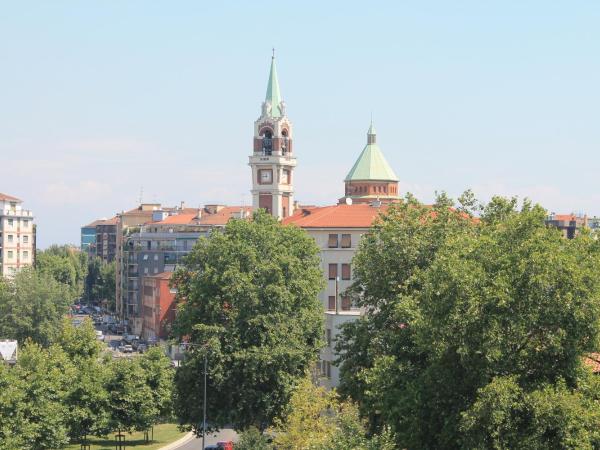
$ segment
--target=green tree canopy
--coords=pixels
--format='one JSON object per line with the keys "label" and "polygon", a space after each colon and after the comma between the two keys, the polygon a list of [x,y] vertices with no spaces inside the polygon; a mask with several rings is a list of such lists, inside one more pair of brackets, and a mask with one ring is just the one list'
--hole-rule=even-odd
{"label": "green tree canopy", "polygon": [[159,413],[159,407],[155,403],[155,399],[149,386],[147,376],[138,359],[130,359],[123,358],[112,361],[110,368],[110,372],[106,387],[109,397],[110,429],[130,432],[147,430],[154,424]]}
{"label": "green tree canopy", "polygon": [[[472,419],[479,416],[472,409],[481,391],[498,377],[509,377],[531,399],[538,390],[552,389],[560,396],[563,392],[555,387],[562,382],[566,391],[576,394],[581,387],[581,356],[596,349],[600,314],[600,245],[584,233],[574,240],[563,239],[558,231],[544,226],[545,210],[525,202],[519,210],[515,201],[496,198],[482,208],[479,219],[474,218],[472,195],[465,195],[458,210],[446,196],[440,196],[433,207],[425,207],[409,197],[403,204],[391,207],[363,240],[354,261],[355,282],[351,293],[367,313],[362,319],[345,326],[338,347],[341,363],[342,391],[357,400],[374,429],[383,424],[390,425],[398,437],[398,445],[410,448],[462,448],[465,430],[481,429]],[[488,448],[472,440],[469,448]],[[461,423],[467,410],[470,423]]]}
{"label": "green tree canopy", "polygon": [[45,349],[29,341],[20,352],[17,365],[10,369],[0,368],[0,399],[0,449],[13,450],[50,450],[60,448],[69,442],[67,422],[69,411],[66,400],[75,371],[67,356],[60,347],[55,346]]}
{"label": "green tree canopy", "polygon": [[18,273],[13,280],[0,280],[0,338],[7,339],[16,339],[22,344],[28,338],[46,347],[56,340],[60,332],[62,321],[69,309],[70,301],[69,291],[67,287],[45,274],[41,274],[31,269],[27,269]]}
{"label": "green tree canopy", "polygon": [[89,302],[99,302],[106,301],[108,309],[114,311],[115,307],[115,292],[116,262],[105,263],[100,257],[96,257],[89,260],[87,274],[85,279],[84,298]]}
{"label": "green tree canopy", "polygon": [[349,401],[341,401],[335,391],[327,391],[323,388],[315,385],[309,377],[305,377],[297,385],[285,410],[284,418],[276,421],[276,425],[273,431],[275,436],[273,448],[281,450],[393,450],[396,446],[389,431],[385,430],[381,435],[367,436],[365,425],[359,416],[357,407]]}
{"label": "green tree canopy", "polygon": [[69,246],[60,246],[54,245],[43,251],[39,251],[36,255],[35,266],[36,270],[69,287],[70,299],[71,301],[81,296],[83,292],[84,284],[87,272],[87,255],[73,247]]}
{"label": "green tree canopy", "polygon": [[313,240],[299,228],[282,226],[270,215],[260,212],[255,214],[252,221],[231,220],[223,231],[214,232],[207,238],[200,240],[174,277],[181,303],[174,334],[179,341],[189,340],[193,344],[182,367],[176,373],[176,410],[182,422],[199,429],[202,422],[203,345],[208,344],[208,413],[210,423],[217,426],[232,424],[240,430],[253,425],[263,430],[282,410],[288,399],[296,378],[302,376],[309,365],[317,358],[322,336],[322,307],[317,296],[323,285],[318,249]]}

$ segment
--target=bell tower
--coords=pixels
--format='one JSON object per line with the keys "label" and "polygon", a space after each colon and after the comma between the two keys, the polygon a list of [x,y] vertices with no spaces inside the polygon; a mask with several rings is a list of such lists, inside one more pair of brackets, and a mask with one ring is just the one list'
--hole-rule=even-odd
{"label": "bell tower", "polygon": [[294,205],[293,192],[293,172],[296,165],[296,159],[293,153],[293,127],[286,113],[286,105],[281,97],[275,63],[275,55],[273,51],[265,101],[262,103],[261,114],[254,124],[254,145],[253,152],[249,159],[249,163],[252,173],[252,196],[254,209],[262,208],[272,215],[280,219],[290,216],[293,212]]}

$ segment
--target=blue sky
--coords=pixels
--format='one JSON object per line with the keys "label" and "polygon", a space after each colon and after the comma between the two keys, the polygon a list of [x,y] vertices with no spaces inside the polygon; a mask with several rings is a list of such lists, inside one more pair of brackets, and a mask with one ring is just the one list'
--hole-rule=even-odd
{"label": "blue sky", "polygon": [[246,161],[252,147],[252,127],[265,92],[272,46],[277,49],[279,80],[295,128],[296,198],[305,204],[333,204],[343,193],[343,178],[362,149],[372,112],[382,149],[400,179],[401,192],[410,191],[428,203],[442,189],[454,196],[471,187],[482,200],[496,194],[533,198],[552,211],[600,214],[598,117],[600,101],[600,2],[497,1],[339,2],[62,1],[0,2],[0,191],[17,196],[36,214],[41,248],[53,243],[78,243],[80,225],[135,206],[142,187],[144,200],[175,204],[183,199],[189,207],[214,202],[231,204],[250,203],[250,171]]}

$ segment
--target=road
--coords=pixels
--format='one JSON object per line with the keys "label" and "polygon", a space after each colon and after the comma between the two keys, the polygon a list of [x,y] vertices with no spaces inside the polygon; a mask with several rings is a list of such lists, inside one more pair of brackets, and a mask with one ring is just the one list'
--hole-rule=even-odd
{"label": "road", "polygon": [[[206,445],[215,444],[220,441],[228,441],[232,440],[235,442],[238,437],[237,433],[231,429],[222,429],[219,433],[212,435],[206,435]],[[177,450],[202,450],[202,438],[196,438],[178,447],[177,446]]]}

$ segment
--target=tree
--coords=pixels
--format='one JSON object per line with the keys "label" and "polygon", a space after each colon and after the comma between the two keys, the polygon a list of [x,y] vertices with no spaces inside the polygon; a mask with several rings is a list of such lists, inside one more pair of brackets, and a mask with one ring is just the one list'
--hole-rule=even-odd
{"label": "tree", "polygon": [[67,287],[45,274],[41,274],[31,269],[27,269],[18,273],[13,280],[0,280],[0,334],[1,338],[17,339],[22,345],[28,338],[44,346],[50,345],[58,336],[63,318],[69,310],[70,300]]}
{"label": "tree", "polygon": [[181,341],[187,340],[194,344],[187,352],[187,358],[176,374],[175,404],[180,421],[200,430],[202,421],[204,355],[208,352],[208,412],[210,423],[216,426],[232,424],[239,429],[255,426],[262,430],[282,411],[297,377],[302,377],[308,366],[317,358],[322,336],[322,307],[317,296],[323,285],[318,249],[313,240],[299,228],[281,226],[275,219],[263,212],[257,212],[252,221],[231,220],[222,231],[213,232],[208,238],[200,239],[185,261],[185,267],[177,271],[174,278],[181,304],[175,327],[175,337]]}
{"label": "tree", "polygon": [[65,400],[69,410],[67,418],[67,425],[71,439],[80,439],[89,434],[101,435],[109,432],[109,413],[108,394],[105,388],[110,373],[107,369],[107,362],[101,358],[102,344],[97,340],[93,323],[87,317],[80,326],[76,327],[72,325],[69,319],[65,318],[57,342],[69,358],[75,367],[76,371],[70,384],[70,388]]}
{"label": "tree", "polygon": [[146,383],[150,389],[153,399],[153,403],[157,409],[157,416],[154,421],[157,422],[161,419],[168,419],[172,417],[172,401],[173,381],[174,371],[171,365],[171,361],[164,353],[161,347],[152,347],[139,358],[140,364],[146,375]]}
{"label": "tree", "polygon": [[239,435],[239,441],[235,445],[235,450],[272,450],[273,447],[270,445],[268,437],[255,427],[251,427]]}
{"label": "tree", "polygon": [[55,346],[45,349],[29,341],[20,352],[17,365],[9,371],[8,377],[4,374],[5,382],[10,388],[1,394],[3,398],[0,419],[0,434],[1,440],[0,448],[26,450],[40,450],[61,448],[69,442],[67,424],[68,408],[65,400],[75,372],[66,355],[59,346]]}
{"label": "tree", "polygon": [[87,271],[87,255],[73,247],[69,246],[58,246],[54,245],[45,250],[38,252],[36,256],[35,269],[41,273],[46,274],[57,281],[69,287],[70,297],[71,301],[81,296],[83,292],[84,282]]}
{"label": "tree", "polygon": [[285,450],[302,450],[306,449],[323,450],[393,450],[395,446],[394,440],[388,430],[384,430],[383,434],[367,437],[365,425],[360,418],[356,405],[347,401],[341,401],[335,391],[327,391],[323,388],[315,386],[309,377],[305,377],[297,386],[286,409],[284,420],[277,420],[274,432],[274,448]]}
{"label": "tree", "polygon": [[600,447],[600,410],[596,405],[599,399],[600,383],[596,375],[588,374],[586,382],[581,389],[574,391],[568,388],[563,381],[553,384],[545,384],[530,392],[523,389],[514,376],[494,378],[488,385],[478,391],[477,399],[471,407],[462,414],[461,429],[464,434],[464,447],[476,449],[503,449],[507,448],[544,449],[596,449]]}
{"label": "tree", "polygon": [[[481,430],[472,418],[483,417],[472,409],[483,389],[499,377],[511,377],[528,398],[535,398],[534,392],[551,389],[576,395],[582,385],[581,356],[597,347],[600,315],[600,244],[584,234],[573,240],[563,239],[558,231],[544,226],[545,210],[526,202],[518,210],[516,200],[496,198],[480,209],[480,217],[475,219],[472,198],[466,194],[459,209],[453,209],[451,201],[442,194],[432,208],[425,207],[409,197],[403,204],[391,207],[363,240],[354,261],[355,282],[350,292],[367,313],[364,318],[345,326],[337,348],[341,364],[342,392],[358,401],[373,430],[388,424],[398,437],[398,446],[412,448],[460,448],[463,444],[463,430]],[[484,443],[471,441],[469,448],[485,448]],[[523,430],[516,430],[520,438],[526,438]],[[560,383],[564,383],[564,391],[557,390]],[[469,410],[469,421],[462,417]],[[483,435],[470,431],[471,437]]]}
{"label": "tree", "polygon": [[87,274],[85,281],[84,297],[87,302],[99,302],[106,301],[108,309],[114,310],[115,306],[115,288],[116,266],[115,262],[106,263],[99,256],[89,260]]}
{"label": "tree", "polygon": [[130,432],[135,430],[142,431],[149,429],[154,423],[159,411],[157,405],[154,404],[154,398],[151,390],[147,382],[147,375],[137,359],[126,359],[122,358],[113,361],[110,365],[110,371],[105,388],[109,395],[110,427],[113,430]]}

